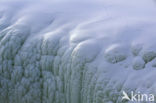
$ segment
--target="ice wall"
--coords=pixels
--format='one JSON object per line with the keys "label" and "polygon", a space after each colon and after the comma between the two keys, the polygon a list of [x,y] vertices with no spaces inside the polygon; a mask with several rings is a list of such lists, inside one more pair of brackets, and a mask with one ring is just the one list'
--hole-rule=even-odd
{"label": "ice wall", "polygon": [[44,0],[22,0],[24,1],[1,0],[0,3],[0,103],[122,103],[121,98],[122,91],[141,91],[156,94],[156,83],[154,82],[156,77],[156,48],[155,44],[156,32],[156,5],[154,0],[97,0],[93,1],[85,0],[87,1],[57,0],[52,1]]}

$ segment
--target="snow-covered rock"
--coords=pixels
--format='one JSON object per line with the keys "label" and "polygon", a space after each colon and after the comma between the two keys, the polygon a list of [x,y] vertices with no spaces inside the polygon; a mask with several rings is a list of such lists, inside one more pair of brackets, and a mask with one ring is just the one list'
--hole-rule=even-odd
{"label": "snow-covered rock", "polygon": [[137,70],[139,69],[143,69],[145,65],[145,61],[140,57],[136,57],[133,62],[133,68]]}
{"label": "snow-covered rock", "polygon": [[111,63],[115,63],[125,60],[127,57],[128,53],[127,52],[128,50],[129,49],[123,46],[121,45],[123,44],[117,44],[113,45],[109,46],[110,47],[106,49],[105,53],[105,57],[107,61]]}

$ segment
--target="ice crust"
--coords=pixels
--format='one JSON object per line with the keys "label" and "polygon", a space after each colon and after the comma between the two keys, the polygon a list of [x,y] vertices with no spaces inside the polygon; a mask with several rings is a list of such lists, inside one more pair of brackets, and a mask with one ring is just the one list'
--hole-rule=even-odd
{"label": "ice crust", "polygon": [[156,76],[156,29],[156,2],[153,0],[93,0],[80,1],[64,0],[53,1],[43,0],[26,1],[26,0],[17,1],[7,0],[1,0],[0,3],[0,103],[122,103],[121,99],[122,91],[130,92],[131,90],[146,93],[151,93],[156,95],[156,84],[155,80]]}

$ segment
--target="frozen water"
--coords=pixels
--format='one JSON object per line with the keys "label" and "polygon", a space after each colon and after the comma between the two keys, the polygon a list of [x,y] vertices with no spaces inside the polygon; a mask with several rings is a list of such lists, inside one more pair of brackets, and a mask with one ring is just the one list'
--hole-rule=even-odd
{"label": "frozen water", "polygon": [[154,82],[156,77],[156,49],[155,45],[156,31],[156,2],[153,0],[96,0],[74,0],[76,1],[68,0],[55,0],[51,1],[47,0],[1,0],[0,3],[0,103],[121,103],[121,94],[123,90],[128,92],[140,90],[144,93],[151,93],[156,95],[156,82]]}

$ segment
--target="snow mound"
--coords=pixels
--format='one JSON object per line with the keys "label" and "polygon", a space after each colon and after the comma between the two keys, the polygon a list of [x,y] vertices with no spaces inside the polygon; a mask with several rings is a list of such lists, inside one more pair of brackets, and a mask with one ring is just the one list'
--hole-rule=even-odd
{"label": "snow mound", "polygon": [[143,59],[140,57],[136,57],[133,62],[133,68],[137,70],[139,69],[143,69],[145,67],[145,63]]}
{"label": "snow mound", "polygon": [[126,59],[128,54],[126,51],[127,51],[127,47],[126,49],[125,47],[118,44],[113,44],[115,45],[108,46],[110,47],[106,49],[105,53],[105,57],[108,62],[112,63],[116,63],[122,61]]}

